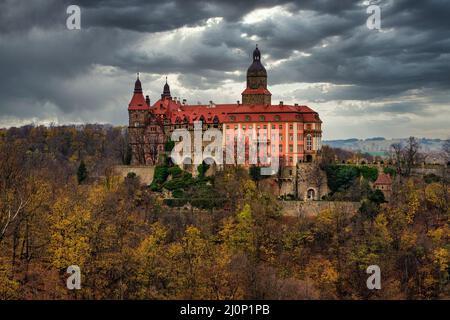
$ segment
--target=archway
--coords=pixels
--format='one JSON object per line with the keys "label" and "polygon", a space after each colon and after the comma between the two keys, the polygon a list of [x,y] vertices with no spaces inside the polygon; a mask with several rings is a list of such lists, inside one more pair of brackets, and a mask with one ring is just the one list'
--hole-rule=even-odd
{"label": "archway", "polygon": [[311,188],[307,190],[307,200],[315,200],[316,196],[315,195],[315,190]]}
{"label": "archway", "polygon": [[307,155],[306,158],[306,162],[312,162],[313,159],[312,155]]}

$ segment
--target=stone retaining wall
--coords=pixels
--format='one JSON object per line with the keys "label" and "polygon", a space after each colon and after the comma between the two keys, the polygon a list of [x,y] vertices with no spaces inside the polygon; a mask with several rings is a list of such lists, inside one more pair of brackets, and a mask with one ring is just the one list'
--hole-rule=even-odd
{"label": "stone retaining wall", "polygon": [[351,212],[352,214],[356,214],[360,206],[360,202],[354,202],[320,201],[282,201],[282,211],[284,216],[296,217],[305,216],[310,217],[315,216],[323,210],[328,209],[346,210]]}
{"label": "stone retaining wall", "polygon": [[132,165],[128,166],[115,166],[114,169],[114,174],[122,177],[126,177],[128,173],[133,172],[139,177],[141,182],[144,184],[150,184],[153,180],[154,173],[155,169],[155,166],[143,166]]}

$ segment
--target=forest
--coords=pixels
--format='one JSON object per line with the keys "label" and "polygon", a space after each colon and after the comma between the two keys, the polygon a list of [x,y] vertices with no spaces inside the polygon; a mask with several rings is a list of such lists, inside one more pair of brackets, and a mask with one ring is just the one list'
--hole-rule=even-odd
{"label": "forest", "polygon": [[[328,182],[337,199],[351,196],[356,188],[360,191],[361,207],[357,215],[345,210],[323,210],[315,218],[282,216],[280,201],[273,195],[260,190],[257,177],[241,167],[224,169],[212,177],[203,177],[204,168],[199,168],[199,177],[194,179],[174,167],[159,169],[151,186],[143,185],[135,174],[130,174],[125,178],[114,177],[112,165],[130,163],[130,156],[126,128],[98,125],[78,126],[27,126],[0,130],[0,299],[449,299],[450,213],[448,179],[425,180],[406,174],[395,180],[391,201],[387,203],[361,184],[361,176],[373,181],[373,173],[364,169],[344,169],[328,166],[329,176],[337,178]],[[162,185],[178,192],[177,198],[207,199],[198,203],[196,211],[168,205],[161,190]],[[72,265],[80,266],[81,273],[81,290],[68,290],[66,286],[67,268]],[[367,290],[368,265],[378,265],[381,270],[381,290]]]}

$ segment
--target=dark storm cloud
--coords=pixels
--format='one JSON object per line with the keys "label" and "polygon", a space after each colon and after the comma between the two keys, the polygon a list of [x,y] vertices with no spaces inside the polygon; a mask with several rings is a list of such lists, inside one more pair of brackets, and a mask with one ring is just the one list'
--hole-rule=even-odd
{"label": "dark storm cloud", "polygon": [[[450,41],[448,33],[450,5],[449,1],[378,1],[382,9],[382,32],[367,30],[365,23],[368,15],[362,1],[309,0],[305,1],[200,1],[182,0],[161,2],[140,0],[120,1],[72,1],[42,0],[28,1],[7,0],[0,2],[0,116],[43,117],[44,106],[53,105],[63,114],[72,114],[95,107],[100,118],[104,115],[106,97],[113,101],[118,94],[128,94],[134,73],[138,71],[154,74],[179,74],[178,80],[184,88],[198,90],[219,88],[229,81],[243,82],[255,42],[259,43],[269,70],[269,85],[303,82],[308,83],[331,83],[337,85],[325,91],[316,89],[300,89],[292,92],[293,96],[313,101],[350,100],[373,101],[388,96],[399,98],[415,90],[425,93],[439,93],[439,103],[449,102],[446,94],[450,89]],[[78,4],[82,10],[82,31],[69,31],[65,29],[66,9],[69,4]],[[282,7],[260,21],[245,23],[242,18],[255,9],[272,8],[278,5]],[[418,114],[427,108],[396,104],[392,106],[386,105],[383,111],[402,114],[405,108],[413,113]],[[117,81],[108,84],[103,76],[95,74],[96,66],[112,66],[114,71],[109,75]],[[185,26],[203,28],[195,37],[169,32]],[[222,22],[208,24],[208,18],[223,17]],[[139,46],[146,40],[145,49]],[[124,123],[126,119],[112,119]],[[130,79],[122,78],[126,73]]]}

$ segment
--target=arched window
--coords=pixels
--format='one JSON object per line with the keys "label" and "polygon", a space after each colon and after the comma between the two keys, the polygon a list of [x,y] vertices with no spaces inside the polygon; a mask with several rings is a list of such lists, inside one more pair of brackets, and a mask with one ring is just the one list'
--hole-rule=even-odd
{"label": "arched window", "polygon": [[308,189],[307,194],[307,199],[310,200],[314,200],[315,198],[315,190],[311,188],[312,189]]}

